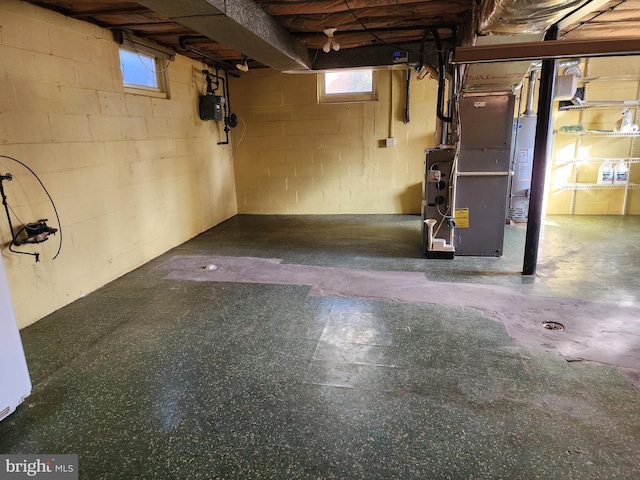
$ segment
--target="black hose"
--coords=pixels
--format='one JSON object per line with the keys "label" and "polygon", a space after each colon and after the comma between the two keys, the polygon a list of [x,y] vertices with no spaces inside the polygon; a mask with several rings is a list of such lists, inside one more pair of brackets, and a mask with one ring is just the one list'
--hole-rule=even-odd
{"label": "black hose", "polygon": [[[56,219],[58,224],[59,240],[59,244],[58,249],[53,259],[54,261],[60,253],[62,245],[62,228],[60,220],[57,209],[53,200],[51,196],[42,182],[36,173],[32,169],[22,162],[12,157],[4,155],[0,155],[0,158],[5,158],[13,161],[21,165],[25,168],[34,176],[41,186],[49,199],[55,213]],[[33,255],[36,257],[37,262],[39,258],[39,254],[35,253],[21,252],[11,249],[11,247],[15,242],[16,237],[14,236],[14,232],[11,232],[12,238],[12,242],[9,248],[12,252]],[[11,223],[9,218],[10,225]]]}
{"label": "black hose", "polygon": [[438,71],[439,72],[437,99],[437,117],[444,122],[449,123],[453,122],[453,116],[445,116],[443,112],[444,93],[445,77],[445,66],[444,53],[442,47],[442,43],[438,31],[434,27],[431,31],[435,41],[436,45],[439,66]]}

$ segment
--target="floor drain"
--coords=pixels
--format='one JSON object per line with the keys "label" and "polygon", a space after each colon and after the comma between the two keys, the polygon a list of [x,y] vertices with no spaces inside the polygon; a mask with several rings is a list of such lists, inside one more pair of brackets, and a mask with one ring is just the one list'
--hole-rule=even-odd
{"label": "floor drain", "polygon": [[564,325],[558,322],[549,321],[547,322],[543,322],[542,324],[545,329],[551,330],[555,330],[560,331],[564,330]]}

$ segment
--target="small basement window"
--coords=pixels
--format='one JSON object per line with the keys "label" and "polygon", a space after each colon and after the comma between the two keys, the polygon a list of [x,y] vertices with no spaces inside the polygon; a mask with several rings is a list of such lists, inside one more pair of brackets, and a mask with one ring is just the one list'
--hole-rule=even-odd
{"label": "small basement window", "polygon": [[159,50],[154,49],[129,39],[125,39],[119,49],[120,64],[125,90],[130,93],[143,94],[167,98],[168,96],[168,90],[167,71],[169,63],[172,59],[171,55]]}
{"label": "small basement window", "polygon": [[368,69],[359,69],[357,70],[345,70],[328,72],[318,75],[318,101],[321,103],[336,103],[365,102],[377,100],[375,71]]}

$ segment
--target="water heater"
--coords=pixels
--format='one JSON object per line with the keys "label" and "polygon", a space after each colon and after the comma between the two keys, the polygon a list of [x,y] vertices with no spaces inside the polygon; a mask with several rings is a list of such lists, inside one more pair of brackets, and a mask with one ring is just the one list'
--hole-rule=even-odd
{"label": "water heater", "polygon": [[513,174],[511,178],[509,190],[509,201],[507,219],[515,221],[526,221],[528,217],[529,201],[531,185],[531,179],[533,163],[533,155],[535,144],[535,137],[537,118],[536,114],[527,116],[523,115],[516,119],[514,125],[514,145],[511,167]]}

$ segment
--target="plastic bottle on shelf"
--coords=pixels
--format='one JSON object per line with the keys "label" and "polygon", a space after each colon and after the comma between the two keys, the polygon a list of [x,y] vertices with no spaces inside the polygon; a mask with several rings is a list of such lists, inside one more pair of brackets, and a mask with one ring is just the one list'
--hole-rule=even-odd
{"label": "plastic bottle on shelf", "polygon": [[619,161],[614,168],[613,181],[614,184],[628,184],[628,172],[629,170],[624,161]]}
{"label": "plastic bottle on shelf", "polygon": [[597,184],[604,185],[609,185],[613,184],[614,171],[610,161],[605,161],[599,168],[598,173]]}

